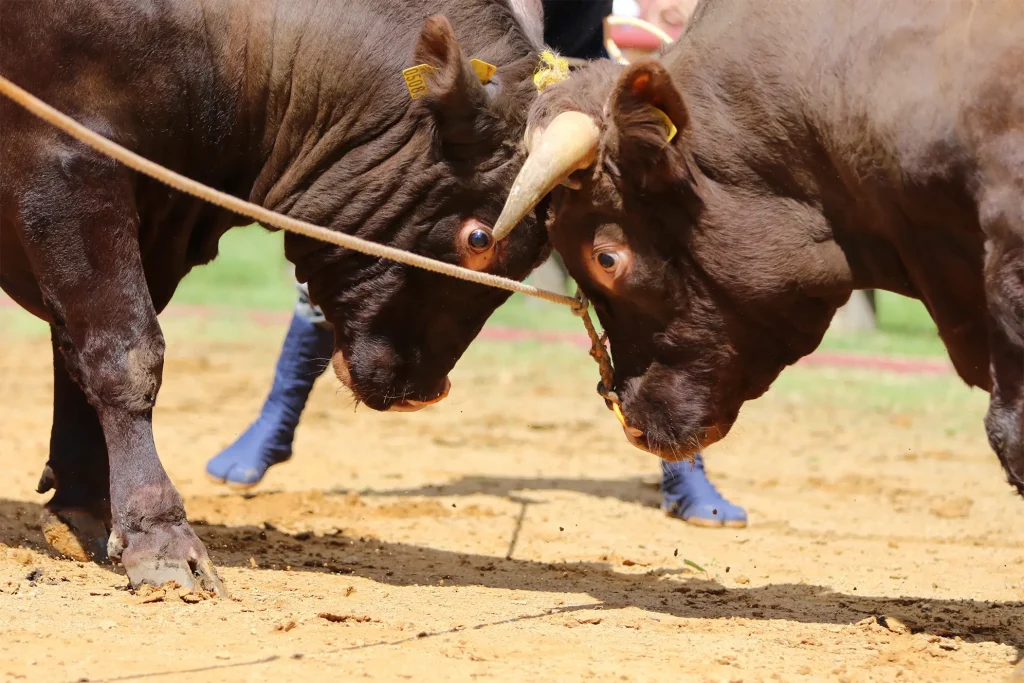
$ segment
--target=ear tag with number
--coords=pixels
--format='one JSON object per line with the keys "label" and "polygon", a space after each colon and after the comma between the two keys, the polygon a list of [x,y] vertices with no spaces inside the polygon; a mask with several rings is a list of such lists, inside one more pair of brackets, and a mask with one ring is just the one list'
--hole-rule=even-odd
{"label": "ear tag with number", "polygon": [[[412,99],[417,99],[429,93],[429,89],[426,78],[428,74],[435,72],[436,68],[425,64],[421,64],[403,70],[402,74]],[[473,58],[470,62],[480,82],[484,84],[488,84],[497,70],[497,66]]]}
{"label": "ear tag with number", "polygon": [[403,70],[402,74],[412,99],[417,99],[429,93],[426,76],[437,69],[426,64],[421,64]]}

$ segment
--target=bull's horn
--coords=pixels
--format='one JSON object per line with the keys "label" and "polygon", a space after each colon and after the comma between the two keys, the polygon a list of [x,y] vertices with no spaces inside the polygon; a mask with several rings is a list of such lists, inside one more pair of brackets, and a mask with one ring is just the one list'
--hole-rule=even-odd
{"label": "bull's horn", "polygon": [[600,135],[598,126],[591,117],[580,112],[570,111],[557,115],[545,129],[531,141],[529,155],[520,172],[492,232],[495,241],[501,240],[539,203],[542,198],[576,171],[590,166],[596,157]]}

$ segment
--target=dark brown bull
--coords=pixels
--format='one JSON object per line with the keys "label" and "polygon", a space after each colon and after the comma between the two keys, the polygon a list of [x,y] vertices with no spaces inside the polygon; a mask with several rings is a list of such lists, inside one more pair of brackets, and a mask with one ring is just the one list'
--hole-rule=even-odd
{"label": "dark brown bull", "polygon": [[[533,98],[541,19],[500,0],[253,1],[213,0],[39,0],[0,3],[0,73],[102,134],[184,175],[291,216],[444,260],[521,279],[542,259],[548,241],[535,220],[524,220],[521,238],[495,246],[489,231],[522,160],[516,151]],[[51,541],[61,550],[78,553],[60,532],[68,526],[89,551],[121,558],[133,584],[173,579],[184,585],[219,589],[219,580],[155,451],[151,419],[161,379],[165,343],[156,317],[191,268],[214,259],[222,233],[246,222],[130,172],[0,97],[0,286],[23,307],[52,324],[55,400],[50,457],[39,490],[57,489],[48,506]],[[336,330],[335,368],[359,400],[375,409],[414,409],[445,396],[449,370],[507,293],[439,276],[288,234],[285,252]],[[413,101],[401,72],[421,62],[435,67],[429,95]],[[471,57],[498,66],[493,78],[483,84],[470,65]]]}
{"label": "dark brown bull", "polygon": [[[922,300],[936,323],[956,370],[966,383],[992,393],[986,429],[1013,486],[1024,493],[1024,136],[1024,4],[1016,0],[795,0],[703,0],[682,38],[661,57],[625,68],[601,62],[547,92],[535,103],[526,135],[531,154],[494,233],[500,238],[542,195],[562,182],[580,189],[555,191],[549,231],[568,268],[592,300],[611,341],[627,435],[633,442],[668,459],[682,458],[726,435],[744,402],[762,396],[780,371],[817,348],[833,315],[855,289],[884,289]],[[573,146],[547,140],[554,129],[573,129]]]}

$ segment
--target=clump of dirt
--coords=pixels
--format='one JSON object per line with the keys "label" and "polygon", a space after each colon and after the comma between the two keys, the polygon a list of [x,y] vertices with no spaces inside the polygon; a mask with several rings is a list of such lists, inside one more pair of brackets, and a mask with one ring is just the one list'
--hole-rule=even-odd
{"label": "clump of dirt", "polygon": [[142,585],[132,591],[132,597],[129,602],[136,605],[140,605],[166,601],[173,602],[180,602],[194,605],[217,597],[215,592],[200,590],[191,590],[181,586],[176,581],[170,581],[161,586],[154,586],[147,584]]}
{"label": "clump of dirt", "polygon": [[372,622],[379,623],[381,621],[365,615],[352,615],[346,614],[340,615],[327,612],[320,612],[317,617],[333,623],[368,623]]}

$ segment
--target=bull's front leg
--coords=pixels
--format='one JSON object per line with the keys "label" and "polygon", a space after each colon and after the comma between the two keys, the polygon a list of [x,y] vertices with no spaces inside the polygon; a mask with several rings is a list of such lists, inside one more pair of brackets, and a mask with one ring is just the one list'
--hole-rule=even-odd
{"label": "bull's front leg", "polygon": [[[174,581],[187,588],[224,591],[204,546],[188,524],[182,500],[157,456],[152,429],[152,413],[162,379],[164,341],[145,277],[138,245],[139,224],[128,177],[109,163],[86,152],[69,153],[63,174],[39,174],[47,183],[28,191],[23,223],[23,240],[51,316],[53,333],[68,375],[76,382],[96,414],[104,438],[109,466],[110,535],[107,546],[109,556],[122,562],[133,586]],[[64,467],[53,472],[60,498],[61,490],[83,482],[68,482],[67,477],[81,477],[84,461],[67,467],[71,453],[63,453]],[[90,451],[79,451],[78,457],[89,458]],[[83,168],[88,172],[81,176],[73,172]]]}
{"label": "bull's front leg", "polygon": [[63,324],[55,325],[61,337],[61,347],[69,372],[78,380],[99,418],[108,453],[111,532],[106,551],[111,558],[121,560],[134,587],[144,583],[159,585],[171,580],[191,589],[221,590],[220,581],[204,547],[187,522],[183,502],[161,464],[155,446],[152,427],[152,412],[162,380],[164,342],[139,264],[121,262],[115,267],[128,273],[98,280],[88,295],[67,294],[49,303]]}

